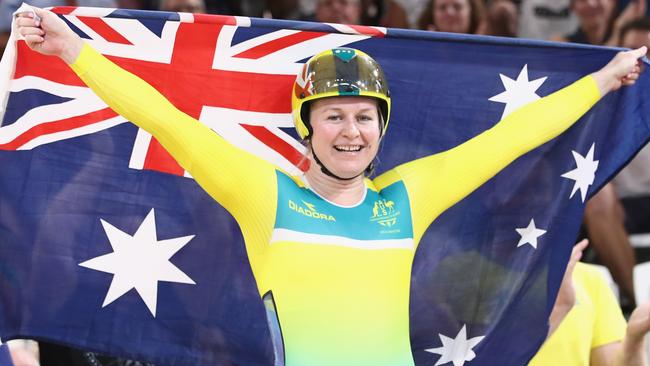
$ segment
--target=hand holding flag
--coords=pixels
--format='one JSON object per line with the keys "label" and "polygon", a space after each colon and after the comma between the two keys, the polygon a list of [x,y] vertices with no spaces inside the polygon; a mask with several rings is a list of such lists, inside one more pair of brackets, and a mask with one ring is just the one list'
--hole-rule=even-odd
{"label": "hand holding flag", "polygon": [[648,47],[644,46],[637,49],[618,53],[611,61],[600,70],[592,74],[598,85],[602,96],[604,96],[611,91],[618,90],[620,87],[633,85],[639,77],[641,70],[641,65],[639,59],[645,55]]}
{"label": "hand holding flag", "polygon": [[81,38],[68,27],[63,20],[50,11],[35,7],[31,7],[34,12],[23,12],[17,14],[18,18],[16,22],[18,31],[30,48],[45,55],[51,55],[60,57],[68,64],[72,64],[79,54],[83,44]]}

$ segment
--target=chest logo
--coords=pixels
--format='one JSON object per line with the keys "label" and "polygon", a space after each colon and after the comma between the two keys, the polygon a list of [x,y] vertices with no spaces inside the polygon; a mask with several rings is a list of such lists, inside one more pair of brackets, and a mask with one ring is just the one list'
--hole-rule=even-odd
{"label": "chest logo", "polygon": [[291,200],[289,200],[288,203],[290,209],[310,218],[318,219],[328,221],[336,221],[336,219],[331,215],[320,213],[313,204],[301,200],[302,204],[298,204]]}
{"label": "chest logo", "polygon": [[401,213],[394,208],[394,201],[382,199],[375,201],[372,211],[373,214],[370,220],[378,223],[383,226],[387,227],[391,227],[397,223],[397,218]]}

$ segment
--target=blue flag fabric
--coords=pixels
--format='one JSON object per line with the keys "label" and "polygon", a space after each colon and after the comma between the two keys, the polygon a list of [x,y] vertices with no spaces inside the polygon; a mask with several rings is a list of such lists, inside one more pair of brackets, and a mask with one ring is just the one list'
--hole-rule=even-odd
{"label": "blue flag fabric", "polygon": [[[239,229],[227,212],[198,187],[150,136],[111,111],[58,60],[34,54],[21,42],[3,58],[1,93],[6,101],[0,125],[0,335],[1,339],[24,337],[44,339],[87,349],[167,365],[274,365],[274,354],[264,305],[257,292]],[[367,27],[155,12],[62,7],[54,9],[81,37],[117,63],[151,83],[181,109],[203,121],[232,142],[294,173],[300,171],[304,150],[292,129],[289,94],[294,75],[309,56],[328,48],[346,46],[361,49],[379,61],[390,83],[393,103],[390,129],[383,143],[378,171],[456,146],[487,129],[517,107],[554,92],[606,64],[617,50],[586,46]],[[412,272],[410,311],[411,344],[416,365],[523,365],[532,357],[546,336],[548,319],[580,222],[585,200],[617,172],[649,138],[650,82],[646,72],[635,86],[608,95],[566,133],[523,156],[462,201],[448,210],[433,223],[419,245]],[[96,258],[110,262],[126,236],[137,236],[149,231],[159,240],[175,240],[181,248],[154,265],[142,260],[120,265],[134,278],[168,271],[153,289],[113,290],[114,274],[93,264]],[[458,361],[452,361],[450,343],[465,341],[472,345]]]}
{"label": "blue flag fabric", "polygon": [[5,344],[0,344],[0,366],[13,366],[13,362],[7,345]]}

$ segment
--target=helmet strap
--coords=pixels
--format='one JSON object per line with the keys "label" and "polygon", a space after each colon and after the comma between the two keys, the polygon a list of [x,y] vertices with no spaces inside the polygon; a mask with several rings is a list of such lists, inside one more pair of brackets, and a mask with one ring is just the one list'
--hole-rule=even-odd
{"label": "helmet strap", "polygon": [[[349,178],[345,178],[338,176],[329,170],[321,161],[316,154],[313,148],[310,148],[315,161],[319,166],[322,172],[326,175],[335,179],[343,181],[348,181],[356,178],[361,175],[365,173],[370,175],[374,171],[375,167],[374,161],[369,164],[362,172],[354,176]],[[383,116],[378,109],[379,120],[380,136],[377,144],[381,144],[384,136],[384,131]],[[312,133],[311,129],[311,125],[307,122],[309,133],[306,138],[311,146],[311,137]]]}
{"label": "helmet strap", "polygon": [[314,158],[314,159],[319,166],[321,170],[325,175],[329,176],[338,180],[347,181],[352,180],[363,174],[365,170],[354,176],[349,178],[343,178],[336,175],[329,170],[320,160],[317,156],[314,150],[312,148],[312,154]]}

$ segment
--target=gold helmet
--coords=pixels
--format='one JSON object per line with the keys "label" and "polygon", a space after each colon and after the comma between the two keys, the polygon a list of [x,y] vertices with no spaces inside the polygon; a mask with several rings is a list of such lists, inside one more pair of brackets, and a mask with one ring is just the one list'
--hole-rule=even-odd
{"label": "gold helmet", "polygon": [[312,130],[309,120],[309,102],[317,99],[338,96],[363,96],[377,98],[381,119],[380,127],[381,136],[385,133],[388,123],[391,103],[387,81],[379,64],[367,54],[361,51],[349,48],[337,48],[325,51],[314,56],[305,63],[294,84],[292,96],[292,111],[295,128],[302,139],[308,138],[311,134]]}

